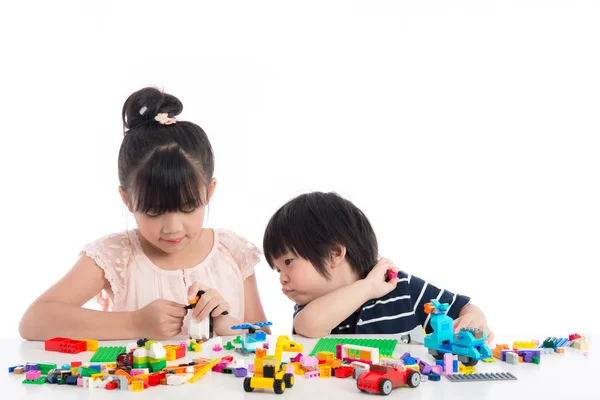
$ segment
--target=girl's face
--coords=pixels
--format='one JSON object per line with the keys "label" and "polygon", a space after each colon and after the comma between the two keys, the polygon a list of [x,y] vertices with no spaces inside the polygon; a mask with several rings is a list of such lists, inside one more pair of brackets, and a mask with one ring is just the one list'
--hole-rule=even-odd
{"label": "girl's face", "polygon": [[138,212],[134,213],[140,234],[156,249],[166,253],[175,253],[183,249],[192,242],[197,241],[201,232],[205,214],[205,207],[199,207],[193,210],[187,210],[184,212],[169,212],[157,216]]}
{"label": "girl's face", "polygon": [[[147,213],[133,211],[124,191],[119,188],[123,201],[134,215],[140,234],[157,250],[170,254],[175,253],[183,249],[192,242],[197,241],[201,233],[204,220],[206,207],[202,206],[192,209],[175,212],[168,212],[158,215]],[[216,184],[216,179],[213,178],[208,188],[207,195],[207,205],[215,191]]]}

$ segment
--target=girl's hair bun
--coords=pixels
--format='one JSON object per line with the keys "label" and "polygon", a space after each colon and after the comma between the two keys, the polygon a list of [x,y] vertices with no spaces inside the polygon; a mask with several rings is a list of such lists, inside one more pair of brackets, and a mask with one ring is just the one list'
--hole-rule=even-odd
{"label": "girl's hair bun", "polygon": [[123,106],[122,113],[123,125],[125,131],[137,128],[141,125],[148,123],[159,123],[154,118],[160,113],[167,113],[169,118],[173,118],[181,113],[183,109],[183,105],[179,99],[172,95],[163,92],[153,87],[148,87],[135,92],[128,97]]}

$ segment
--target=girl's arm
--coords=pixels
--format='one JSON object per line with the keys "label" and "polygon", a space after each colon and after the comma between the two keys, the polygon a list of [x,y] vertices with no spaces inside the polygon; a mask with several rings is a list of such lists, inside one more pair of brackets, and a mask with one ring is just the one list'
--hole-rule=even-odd
{"label": "girl's arm", "polygon": [[82,256],[67,274],[32,303],[23,316],[19,327],[20,335],[26,340],[46,340],[53,337],[65,337],[77,339],[92,339],[103,340],[132,339],[138,337],[135,327],[133,312],[105,312],[86,309],[81,307],[100,292],[107,284],[103,271],[90,257]]}
{"label": "girl's arm", "polygon": [[[236,335],[240,334],[240,330],[232,330],[231,327],[235,325],[239,325],[245,323],[253,323],[266,321],[266,317],[259,294],[255,274],[253,274],[244,280],[244,298],[245,306],[244,317],[245,321],[239,321],[229,315],[216,317],[214,321],[216,334],[221,336]],[[263,327],[262,330],[268,334],[272,333],[269,327]]]}

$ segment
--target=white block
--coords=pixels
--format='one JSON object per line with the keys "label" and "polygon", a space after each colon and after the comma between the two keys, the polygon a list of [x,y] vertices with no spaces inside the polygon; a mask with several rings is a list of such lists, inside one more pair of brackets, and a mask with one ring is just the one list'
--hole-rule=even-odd
{"label": "white block", "polygon": [[171,374],[167,375],[167,385],[179,385],[184,384],[187,378],[187,375],[178,375]]}

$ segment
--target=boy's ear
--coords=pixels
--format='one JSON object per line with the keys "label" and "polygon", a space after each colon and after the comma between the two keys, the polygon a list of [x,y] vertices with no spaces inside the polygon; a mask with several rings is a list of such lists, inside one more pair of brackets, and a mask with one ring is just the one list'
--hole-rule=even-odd
{"label": "boy's ear", "polygon": [[329,267],[334,268],[338,265],[343,261],[345,260],[346,252],[346,247],[340,244],[336,244],[331,248],[330,253]]}
{"label": "boy's ear", "polygon": [[130,201],[129,201],[125,192],[122,187],[123,186],[119,186],[119,193],[122,199],[122,200],[130,212],[133,213]]}

